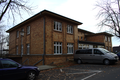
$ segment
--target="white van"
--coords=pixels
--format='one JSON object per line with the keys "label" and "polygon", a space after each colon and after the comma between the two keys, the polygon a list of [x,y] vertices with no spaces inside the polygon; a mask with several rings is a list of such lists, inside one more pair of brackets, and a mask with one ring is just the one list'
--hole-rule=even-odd
{"label": "white van", "polygon": [[90,49],[79,49],[75,51],[74,56],[74,61],[75,61],[80,64],[80,63],[84,62],[93,63],[104,63],[105,65],[109,65],[110,63],[114,63],[118,61],[119,59],[117,55],[113,53],[108,51],[108,50],[101,48],[94,48]]}

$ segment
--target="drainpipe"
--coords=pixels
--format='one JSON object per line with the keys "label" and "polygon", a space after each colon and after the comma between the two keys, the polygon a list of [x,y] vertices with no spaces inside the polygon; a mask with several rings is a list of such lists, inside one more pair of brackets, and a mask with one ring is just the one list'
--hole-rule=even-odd
{"label": "drainpipe", "polygon": [[44,42],[43,46],[44,50],[43,54],[42,58],[43,56],[43,65],[45,65],[45,58],[44,60],[45,52],[45,17],[43,17],[44,21],[44,23],[43,28],[44,26],[43,31],[44,31],[43,34],[44,32],[43,37],[43,44]]}

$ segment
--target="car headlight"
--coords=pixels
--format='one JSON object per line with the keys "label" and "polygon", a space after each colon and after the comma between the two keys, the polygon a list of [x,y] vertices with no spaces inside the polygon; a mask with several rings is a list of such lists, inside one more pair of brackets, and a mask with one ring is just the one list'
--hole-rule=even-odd
{"label": "car headlight", "polygon": [[41,69],[37,68],[38,71],[41,71],[39,70]]}

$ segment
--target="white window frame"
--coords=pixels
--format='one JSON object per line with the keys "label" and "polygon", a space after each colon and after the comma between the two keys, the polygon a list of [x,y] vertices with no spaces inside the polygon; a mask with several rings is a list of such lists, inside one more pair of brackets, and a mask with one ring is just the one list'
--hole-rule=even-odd
{"label": "white window frame", "polygon": [[69,25],[67,25],[67,33],[69,33],[73,34],[73,26]]}
{"label": "white window frame", "polygon": [[54,21],[54,30],[58,31],[62,31],[62,24],[60,22]]}
{"label": "white window frame", "polygon": [[74,48],[74,47],[73,43],[67,43],[67,54],[73,54]]}
{"label": "white window frame", "polygon": [[62,42],[54,42],[54,54],[62,54]]}
{"label": "white window frame", "polygon": [[27,55],[31,54],[30,53],[30,44],[28,44],[26,45],[27,49]]}
{"label": "white window frame", "polygon": [[107,41],[107,36],[105,36],[105,41]]}
{"label": "white window frame", "polygon": [[16,46],[16,53],[18,56],[18,46]]}
{"label": "white window frame", "polygon": [[111,39],[110,38],[109,36],[108,39],[109,43]]}
{"label": "white window frame", "polygon": [[23,51],[24,47],[23,49],[23,43],[21,46],[21,53],[23,56]]}
{"label": "white window frame", "polygon": [[27,26],[27,34],[30,34],[30,26]]}

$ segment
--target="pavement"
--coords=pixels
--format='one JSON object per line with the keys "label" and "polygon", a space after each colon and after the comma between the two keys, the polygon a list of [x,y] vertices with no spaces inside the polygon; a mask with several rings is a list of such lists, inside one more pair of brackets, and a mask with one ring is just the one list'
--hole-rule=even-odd
{"label": "pavement", "polygon": [[39,65],[41,66],[36,66],[41,70],[45,70],[55,68],[56,66],[44,65]]}

